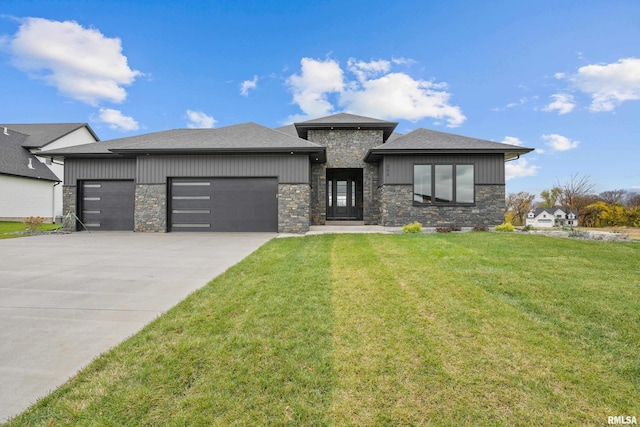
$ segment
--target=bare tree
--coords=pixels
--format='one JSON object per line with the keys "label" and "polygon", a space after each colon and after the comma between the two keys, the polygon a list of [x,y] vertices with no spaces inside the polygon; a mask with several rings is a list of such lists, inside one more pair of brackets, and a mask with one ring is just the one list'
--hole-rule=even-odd
{"label": "bare tree", "polygon": [[555,186],[547,190],[543,190],[540,194],[543,200],[542,202],[538,203],[538,207],[543,208],[553,208],[557,203],[559,197],[562,192],[562,188]]}
{"label": "bare tree", "polygon": [[612,205],[617,204],[621,204],[624,202],[627,191],[620,189],[618,190],[606,191],[599,194],[600,200],[606,203]]}
{"label": "bare tree", "polygon": [[524,225],[526,215],[531,209],[533,200],[535,199],[535,195],[523,191],[521,192],[507,194],[506,203],[507,210],[513,212],[513,219],[514,225]]}
{"label": "bare tree", "polygon": [[593,198],[592,191],[595,185],[591,183],[588,176],[584,176],[580,177],[577,173],[572,175],[569,181],[562,183],[556,182],[555,186],[561,189],[558,200],[561,205],[566,209],[579,211],[592,202]]}
{"label": "bare tree", "polygon": [[640,193],[628,193],[626,198],[625,205],[630,208],[640,206]]}

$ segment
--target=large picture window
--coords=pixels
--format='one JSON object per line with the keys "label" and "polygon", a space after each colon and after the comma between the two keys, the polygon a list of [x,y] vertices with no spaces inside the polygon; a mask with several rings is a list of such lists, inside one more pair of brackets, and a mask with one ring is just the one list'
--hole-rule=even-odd
{"label": "large picture window", "polygon": [[471,204],[475,203],[474,178],[474,165],[441,164],[435,165],[414,165],[414,194],[413,199],[415,203],[422,204]]}

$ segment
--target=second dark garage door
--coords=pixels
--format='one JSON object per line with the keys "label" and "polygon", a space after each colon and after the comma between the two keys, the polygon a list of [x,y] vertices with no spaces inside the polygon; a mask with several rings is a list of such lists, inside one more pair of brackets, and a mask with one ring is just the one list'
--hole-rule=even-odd
{"label": "second dark garage door", "polygon": [[171,178],[170,231],[257,232],[277,232],[278,224],[278,208],[277,195],[278,183],[276,178]]}

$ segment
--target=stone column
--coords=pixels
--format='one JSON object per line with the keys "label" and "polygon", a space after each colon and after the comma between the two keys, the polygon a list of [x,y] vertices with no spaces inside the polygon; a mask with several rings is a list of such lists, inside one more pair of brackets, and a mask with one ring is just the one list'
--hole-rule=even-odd
{"label": "stone column", "polygon": [[167,227],[167,200],[166,196],[167,190],[165,184],[137,184],[135,190],[134,232],[165,232]]}
{"label": "stone column", "polygon": [[[77,227],[77,223],[75,217],[77,214],[77,186],[65,185],[63,187],[63,231],[76,231]],[[72,214],[68,217],[66,216]]]}
{"label": "stone column", "polygon": [[310,219],[310,188],[308,184],[278,184],[278,232],[283,233],[289,233],[302,234],[309,231]]}

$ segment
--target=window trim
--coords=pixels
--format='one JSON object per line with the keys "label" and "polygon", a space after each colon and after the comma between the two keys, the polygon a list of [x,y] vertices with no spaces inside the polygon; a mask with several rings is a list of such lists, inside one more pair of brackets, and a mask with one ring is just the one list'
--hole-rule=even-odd
{"label": "window trim", "polygon": [[[467,162],[459,163],[414,163],[412,173],[412,194],[411,194],[413,206],[425,207],[426,206],[474,206],[476,203],[476,174],[476,164]],[[447,202],[440,202],[435,198],[436,184],[436,177],[435,170],[436,165],[452,166],[452,195],[453,201]],[[473,170],[473,181],[472,186],[473,198],[473,202],[457,202],[457,166],[472,166]],[[429,166],[431,173],[431,200],[427,203],[422,203],[415,200],[416,170],[416,166]]]}

